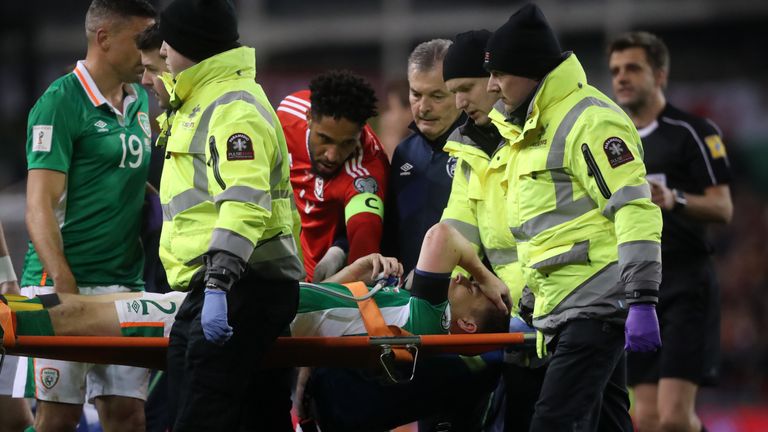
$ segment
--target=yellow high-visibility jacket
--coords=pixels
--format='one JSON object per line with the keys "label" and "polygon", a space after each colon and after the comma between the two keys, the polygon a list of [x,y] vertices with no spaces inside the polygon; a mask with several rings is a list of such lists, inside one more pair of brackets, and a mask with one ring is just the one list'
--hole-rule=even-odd
{"label": "yellow high-visibility jacket", "polygon": [[171,105],[175,110],[170,128],[160,136],[166,138],[166,158],[161,178],[160,195],[164,220],[160,242],[160,257],[166,270],[170,286],[177,290],[186,290],[192,276],[202,263],[202,254],[220,249],[241,258],[263,279],[299,280],[303,278],[303,267],[297,241],[300,227],[289,178],[289,158],[281,126],[262,89],[255,81],[255,56],[253,48],[241,47],[213,56],[179,73],[171,97]]}
{"label": "yellow high-visibility jacket", "polygon": [[520,126],[507,121],[504,104],[497,104],[490,117],[510,145],[504,188],[507,192],[506,221],[517,243],[518,254],[528,286],[535,296],[534,326],[545,334],[553,334],[559,326],[572,319],[594,318],[623,323],[628,305],[634,302],[657,302],[661,273],[660,241],[662,224],[660,209],[651,202],[640,139],[633,124],[623,111],[601,92],[587,84],[585,72],[574,54],[570,55],[542,80]]}
{"label": "yellow high-visibility jacket", "polygon": [[457,229],[464,237],[472,243],[480,257],[486,257],[494,272],[509,288],[513,306],[513,313],[517,313],[519,300],[525,283],[518,258],[514,239],[507,226],[505,213],[506,197],[501,187],[501,183],[504,178],[510,147],[503,139],[490,157],[472,137],[473,128],[479,128],[470,119],[466,124],[454,130],[443,149],[458,160],[447,206],[444,211],[441,220]]}

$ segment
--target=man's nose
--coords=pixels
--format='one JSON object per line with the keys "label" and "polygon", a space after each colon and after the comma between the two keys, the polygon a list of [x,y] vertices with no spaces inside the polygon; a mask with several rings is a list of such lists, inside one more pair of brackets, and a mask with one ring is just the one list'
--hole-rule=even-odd
{"label": "man's nose", "polygon": [[142,74],[141,84],[145,86],[152,86],[153,82],[149,73],[145,69],[143,73]]}

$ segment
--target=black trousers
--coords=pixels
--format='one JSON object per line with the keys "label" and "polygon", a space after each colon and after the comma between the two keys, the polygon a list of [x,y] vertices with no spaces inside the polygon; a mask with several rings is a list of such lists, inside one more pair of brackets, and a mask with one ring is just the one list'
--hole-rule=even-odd
{"label": "black trousers", "polygon": [[548,347],[552,353],[530,428],[531,432],[586,431],[632,431],[633,427],[628,413],[629,401],[626,385],[626,367],[623,326],[596,320],[585,320],[569,321],[561,327],[556,338]]}
{"label": "black trousers", "polygon": [[504,370],[503,377],[505,382],[504,427],[504,432],[529,431],[535,409],[535,405],[539,397],[547,368],[545,365],[535,368],[524,367],[515,365],[507,365]]}
{"label": "black trousers", "polygon": [[191,284],[192,289],[180,308],[171,332],[168,353],[169,409],[175,431],[292,431],[290,412],[291,406],[290,393],[291,369],[264,370],[259,367],[262,358],[278,336],[285,332],[296,313],[298,305],[298,281],[261,280],[247,273],[231,290],[227,296],[229,325],[235,330],[232,338],[222,346],[208,342],[203,335],[200,318],[204,297],[202,284],[198,281]]}

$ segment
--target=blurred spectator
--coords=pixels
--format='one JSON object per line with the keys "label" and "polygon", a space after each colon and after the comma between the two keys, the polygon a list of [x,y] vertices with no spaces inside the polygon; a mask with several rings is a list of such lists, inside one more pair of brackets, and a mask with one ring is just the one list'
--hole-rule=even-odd
{"label": "blurred spectator", "polygon": [[391,160],[396,147],[401,141],[411,133],[411,131],[408,126],[414,119],[410,109],[409,100],[409,85],[407,79],[398,79],[390,81],[386,84],[384,106],[379,119],[378,129],[378,133],[380,140],[389,160]]}

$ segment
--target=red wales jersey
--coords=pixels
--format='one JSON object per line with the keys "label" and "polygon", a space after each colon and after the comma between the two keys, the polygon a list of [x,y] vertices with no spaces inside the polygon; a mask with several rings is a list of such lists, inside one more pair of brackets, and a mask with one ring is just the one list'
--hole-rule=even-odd
{"label": "red wales jersey", "polygon": [[302,224],[301,241],[307,280],[312,280],[316,263],[323,257],[336,238],[343,237],[345,228],[349,246],[348,263],[362,256],[379,251],[382,230],[383,202],[389,165],[387,157],[372,129],[366,124],[363,129],[360,148],[353,153],[334,177],[325,179],[312,172],[308,144],[309,133],[306,116],[310,108],[310,90],[303,90],[288,96],[280,103],[277,113],[283,129],[291,159],[291,182]]}

